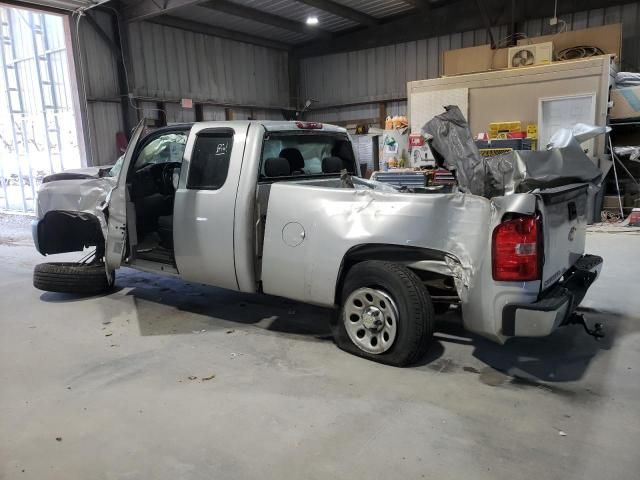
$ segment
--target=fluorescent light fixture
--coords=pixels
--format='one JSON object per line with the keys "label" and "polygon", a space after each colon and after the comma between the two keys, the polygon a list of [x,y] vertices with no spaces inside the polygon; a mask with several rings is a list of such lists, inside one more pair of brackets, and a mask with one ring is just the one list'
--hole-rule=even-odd
{"label": "fluorescent light fixture", "polygon": [[315,16],[308,16],[306,20],[306,24],[311,25],[317,25],[319,22],[318,18]]}

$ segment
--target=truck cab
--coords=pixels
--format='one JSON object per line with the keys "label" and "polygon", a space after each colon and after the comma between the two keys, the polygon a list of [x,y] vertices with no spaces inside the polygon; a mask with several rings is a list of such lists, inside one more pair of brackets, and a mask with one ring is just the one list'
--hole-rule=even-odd
{"label": "truck cab", "polygon": [[115,269],[124,264],[141,269],[178,275],[183,279],[246,292],[255,292],[260,288],[262,252],[269,194],[273,182],[280,181],[337,180],[344,169],[351,175],[356,175],[356,163],[350,140],[344,129],[314,123],[237,121],[233,122],[208,122],[161,128],[138,140],[123,158],[117,186],[112,191],[108,209],[110,217],[106,251],[107,268]]}

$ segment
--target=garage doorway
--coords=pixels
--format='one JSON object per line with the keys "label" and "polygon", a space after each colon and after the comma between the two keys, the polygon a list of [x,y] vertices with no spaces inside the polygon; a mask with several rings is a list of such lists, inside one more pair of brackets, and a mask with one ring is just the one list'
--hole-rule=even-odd
{"label": "garage doorway", "polygon": [[0,209],[24,212],[33,212],[35,208],[35,194],[45,175],[83,166],[79,144],[79,135],[74,106],[77,93],[71,75],[71,62],[68,17],[26,8],[19,8],[0,4]]}

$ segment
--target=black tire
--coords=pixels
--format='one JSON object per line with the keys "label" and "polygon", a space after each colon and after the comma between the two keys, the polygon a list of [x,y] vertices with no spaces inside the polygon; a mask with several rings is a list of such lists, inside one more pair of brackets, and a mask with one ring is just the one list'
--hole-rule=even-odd
{"label": "black tire", "polygon": [[33,282],[34,287],[41,290],[52,292],[86,294],[93,294],[102,293],[108,291],[113,287],[115,278],[115,271],[112,275],[112,279],[108,279],[105,270],[104,264],[85,264],[58,262],[49,262],[36,265],[34,269]]}
{"label": "black tire", "polygon": [[[414,363],[424,355],[433,336],[434,324],[434,310],[428,291],[417,276],[406,267],[389,262],[379,261],[366,261],[357,264],[349,270],[342,286],[340,300],[340,310],[333,324],[334,339],[338,347],[348,352],[377,362],[400,367]],[[345,302],[352,293],[361,288],[371,288],[383,290],[394,302],[398,310],[397,332],[392,345],[382,353],[370,353],[363,350],[351,340],[345,326]]]}

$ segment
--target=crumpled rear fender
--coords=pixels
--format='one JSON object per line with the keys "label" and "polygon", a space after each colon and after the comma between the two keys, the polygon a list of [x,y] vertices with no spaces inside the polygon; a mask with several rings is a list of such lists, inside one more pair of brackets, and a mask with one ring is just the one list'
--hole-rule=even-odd
{"label": "crumpled rear fender", "polygon": [[333,305],[342,266],[349,251],[366,245],[369,253],[372,246],[380,246],[386,252],[415,252],[405,260],[414,261],[427,259],[416,253],[438,252],[438,259],[443,260],[455,279],[460,298],[464,302],[482,264],[486,260],[491,231],[487,226],[491,224],[494,209],[488,199],[459,193],[426,195],[358,189],[324,188],[284,182],[272,185],[268,207],[262,269],[263,288],[265,292],[320,305]]}

